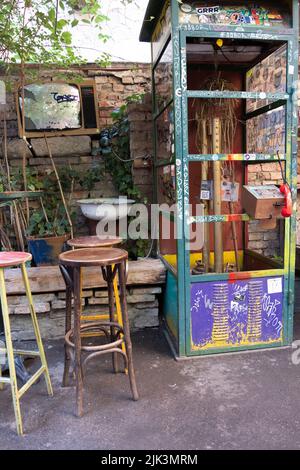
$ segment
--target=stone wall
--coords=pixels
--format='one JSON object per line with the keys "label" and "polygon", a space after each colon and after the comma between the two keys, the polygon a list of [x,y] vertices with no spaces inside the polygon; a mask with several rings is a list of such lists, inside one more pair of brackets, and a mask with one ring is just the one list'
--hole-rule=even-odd
{"label": "stone wall", "polygon": [[[132,331],[149,327],[153,328],[159,326],[159,307],[162,290],[162,286],[148,286],[143,287],[137,286],[133,286],[127,289],[128,312]],[[65,330],[65,307],[66,305],[64,292],[49,293],[33,295],[33,298],[43,338],[51,339],[63,337]],[[34,338],[29,312],[29,307],[26,296],[14,295],[8,297],[11,317],[12,333],[14,339],[23,340],[29,340]],[[82,308],[83,306],[83,315],[102,315],[107,319],[108,311],[108,303],[107,290],[101,289],[83,290]]]}

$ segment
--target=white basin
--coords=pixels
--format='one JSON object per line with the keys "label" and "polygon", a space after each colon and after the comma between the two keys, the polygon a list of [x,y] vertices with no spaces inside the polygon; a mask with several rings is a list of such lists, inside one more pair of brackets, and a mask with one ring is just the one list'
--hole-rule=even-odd
{"label": "white basin", "polygon": [[85,217],[92,220],[99,221],[105,218],[107,222],[121,219],[125,217],[129,214],[130,209],[135,202],[134,200],[128,199],[125,197],[118,198],[110,198],[90,199],[78,200],[82,212]]}

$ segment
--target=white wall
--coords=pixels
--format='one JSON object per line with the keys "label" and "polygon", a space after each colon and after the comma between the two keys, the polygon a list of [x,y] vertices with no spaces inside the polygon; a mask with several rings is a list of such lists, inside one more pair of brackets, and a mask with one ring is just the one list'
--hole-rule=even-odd
{"label": "white wall", "polygon": [[137,5],[134,4],[123,6],[120,0],[103,0],[103,13],[111,19],[104,26],[104,33],[110,35],[111,39],[105,44],[98,40],[97,35],[88,25],[83,25],[77,28],[76,33],[74,31],[74,45],[78,46],[82,55],[90,62],[94,62],[102,51],[107,52],[112,55],[112,61],[149,62],[151,61],[150,46],[148,43],[139,43],[139,36],[148,2],[148,0],[136,0]]}

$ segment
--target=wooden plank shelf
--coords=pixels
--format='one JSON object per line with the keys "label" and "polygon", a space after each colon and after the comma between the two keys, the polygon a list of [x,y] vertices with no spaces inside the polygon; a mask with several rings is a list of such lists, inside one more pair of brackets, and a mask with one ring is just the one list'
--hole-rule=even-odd
{"label": "wooden plank shelf", "polygon": [[[151,258],[128,262],[129,266],[127,286],[142,285],[149,285],[164,284],[166,276],[166,269],[161,260]],[[58,266],[49,266],[45,267],[28,268],[28,273],[32,294],[65,291],[65,285]],[[5,273],[6,286],[8,295],[17,295],[25,293],[20,268],[14,269],[7,269]],[[100,268],[91,267],[83,269],[83,289],[102,288],[106,286],[102,276]]]}

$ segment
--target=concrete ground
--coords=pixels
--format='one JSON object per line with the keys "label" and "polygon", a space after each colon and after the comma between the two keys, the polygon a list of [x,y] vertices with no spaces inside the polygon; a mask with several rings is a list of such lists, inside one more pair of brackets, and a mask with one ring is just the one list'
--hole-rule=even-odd
{"label": "concrete ground", "polygon": [[[64,389],[60,386],[63,368],[63,341],[47,343],[46,347],[55,393],[53,398],[47,398],[43,381],[34,386],[22,399],[22,410],[26,435],[22,438],[16,437],[14,418],[9,389],[0,393],[0,449],[100,449],[104,450],[127,449],[189,450],[208,449],[300,449],[300,367],[292,364],[291,356],[293,351],[289,349],[212,357],[179,362],[174,361],[163,335],[159,330],[149,330],[133,335],[136,374],[141,398],[139,402],[132,402],[127,377],[122,374],[115,376],[111,373],[111,362],[109,357],[90,364],[85,387],[85,415],[80,420],[73,415],[75,393],[74,388]],[[300,338],[300,316],[296,330],[296,338]]]}

